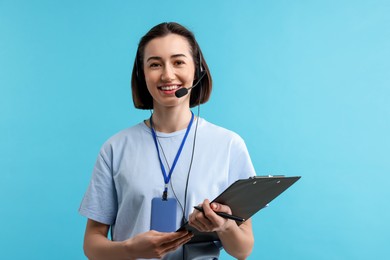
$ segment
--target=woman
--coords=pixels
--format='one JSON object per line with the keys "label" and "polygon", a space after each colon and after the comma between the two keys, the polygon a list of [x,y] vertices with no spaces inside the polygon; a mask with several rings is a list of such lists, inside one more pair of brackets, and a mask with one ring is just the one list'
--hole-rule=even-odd
{"label": "woman", "polygon": [[[212,83],[210,72],[200,49],[192,33],[178,23],[162,23],[151,29],[141,40],[139,44],[132,75],[132,92],[135,108],[151,110],[151,117],[143,122],[120,132],[112,137],[103,145],[96,162],[91,181],[80,208],[80,213],[88,218],[84,243],[85,254],[91,259],[128,259],[151,258],[178,259],[214,259],[218,257],[220,244],[231,256],[244,260],[251,252],[254,242],[250,219],[238,226],[235,221],[220,217],[215,212],[232,213],[228,206],[209,202],[236,180],[256,175],[244,142],[237,134],[212,124],[201,118],[193,114],[190,108],[207,102],[211,93]],[[221,242],[188,243],[193,235],[186,231],[174,232],[186,221],[201,232],[216,232]],[[203,206],[204,213],[192,208],[196,205]],[[185,92],[177,97],[174,93],[180,89]],[[112,240],[107,238],[110,228]]]}

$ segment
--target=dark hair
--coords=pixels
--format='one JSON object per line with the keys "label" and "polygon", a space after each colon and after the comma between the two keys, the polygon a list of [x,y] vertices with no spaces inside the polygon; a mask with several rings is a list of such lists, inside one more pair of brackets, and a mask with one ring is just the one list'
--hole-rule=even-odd
{"label": "dark hair", "polygon": [[153,109],[153,99],[148,90],[146,85],[144,72],[143,69],[143,63],[145,47],[150,41],[156,38],[163,37],[169,34],[176,34],[186,38],[190,46],[196,70],[195,79],[199,77],[201,71],[203,71],[207,74],[202,78],[200,85],[192,89],[190,99],[190,107],[193,107],[199,104],[202,104],[207,102],[210,96],[212,89],[212,80],[209,69],[193,33],[183,26],[174,22],[166,22],[157,25],[154,27],[142,37],[139,43],[137,52],[134,63],[132,74],[131,84],[134,107],[141,109]]}

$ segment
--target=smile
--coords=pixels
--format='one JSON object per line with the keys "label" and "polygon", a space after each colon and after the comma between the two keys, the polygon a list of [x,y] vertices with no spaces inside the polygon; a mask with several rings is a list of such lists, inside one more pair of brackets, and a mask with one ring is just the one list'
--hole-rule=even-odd
{"label": "smile", "polygon": [[181,85],[172,85],[168,86],[160,86],[157,88],[163,91],[170,91],[175,90],[181,88]]}

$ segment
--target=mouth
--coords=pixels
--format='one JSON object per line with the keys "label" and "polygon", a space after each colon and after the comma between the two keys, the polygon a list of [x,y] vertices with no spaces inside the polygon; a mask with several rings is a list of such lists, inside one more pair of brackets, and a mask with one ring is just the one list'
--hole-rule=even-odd
{"label": "mouth", "polygon": [[162,86],[158,86],[158,89],[166,94],[171,94],[175,92],[179,89],[182,88],[182,85],[164,85]]}

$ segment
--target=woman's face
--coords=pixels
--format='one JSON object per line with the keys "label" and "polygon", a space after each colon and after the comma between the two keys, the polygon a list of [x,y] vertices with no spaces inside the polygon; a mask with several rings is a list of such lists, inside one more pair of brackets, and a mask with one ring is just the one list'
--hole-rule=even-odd
{"label": "woman's face", "polygon": [[192,86],[195,72],[195,67],[190,46],[186,38],[176,34],[169,34],[166,36],[153,39],[146,45],[144,53],[144,61],[143,65],[146,83],[148,90],[153,98],[153,106],[155,110],[158,106],[171,107],[181,105],[189,107],[190,94],[186,95],[185,97],[177,98],[174,93],[180,88],[187,88]]}

